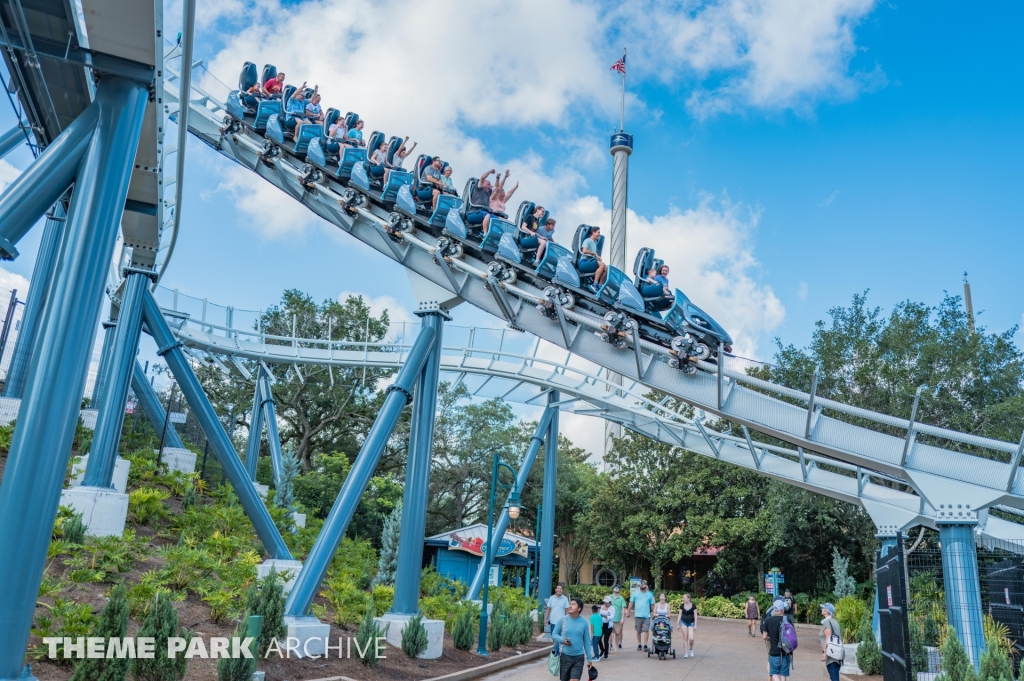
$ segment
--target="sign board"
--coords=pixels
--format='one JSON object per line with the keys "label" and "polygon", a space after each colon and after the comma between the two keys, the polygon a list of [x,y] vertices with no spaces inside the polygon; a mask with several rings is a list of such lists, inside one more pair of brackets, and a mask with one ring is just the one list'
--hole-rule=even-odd
{"label": "sign board", "polygon": [[[785,581],[784,578],[784,574],[780,572],[777,575],[777,582],[782,585]],[[766,583],[772,580],[772,573],[765,573],[765,579]]]}
{"label": "sign board", "polygon": [[774,595],[774,590],[773,592],[774,586],[772,580],[766,578],[765,585],[765,591],[766,593]]}
{"label": "sign board", "polygon": [[887,604],[888,608],[893,608],[893,603],[892,586],[888,584],[886,588],[887,594]]}
{"label": "sign board", "polygon": [[170,422],[177,424],[182,424],[186,422],[186,414],[183,412],[170,412]]}
{"label": "sign board", "polygon": [[1011,604],[1011,602],[1009,594],[1009,589],[1006,587],[1004,587],[1004,592],[1006,606]]}
{"label": "sign board", "polygon": [[497,565],[492,565],[490,568],[488,578],[488,585],[496,587],[500,586],[501,567]]}
{"label": "sign board", "polygon": [[134,414],[136,406],[136,403],[132,402],[126,402],[125,414]]}
{"label": "sign board", "polygon": [[[450,533],[448,537],[448,549],[465,551],[473,555],[482,557],[486,541],[487,531],[485,527],[473,527]],[[528,547],[524,542],[512,539],[508,534],[499,542],[496,558],[513,554],[528,557]]]}
{"label": "sign board", "polygon": [[643,579],[637,576],[629,577],[629,582],[630,596],[631,596],[640,591],[640,585],[642,580]]}

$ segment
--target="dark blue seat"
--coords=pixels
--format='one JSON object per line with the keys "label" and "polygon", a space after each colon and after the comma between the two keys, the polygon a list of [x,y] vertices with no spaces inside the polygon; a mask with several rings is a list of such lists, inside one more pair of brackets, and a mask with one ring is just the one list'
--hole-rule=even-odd
{"label": "dark blue seat", "polygon": [[497,255],[516,263],[520,263],[522,259],[521,253],[514,239],[515,226],[506,220],[491,216],[488,232],[482,237],[481,248],[484,252]]}
{"label": "dark blue seat", "polygon": [[453,212],[457,215],[459,210],[462,206],[464,200],[449,194],[441,194],[438,198],[436,206],[428,222],[434,227],[443,228],[447,223],[449,212]]}
{"label": "dark blue seat", "polygon": [[336,176],[343,180],[350,180],[353,168],[358,164],[366,162],[366,151],[362,148],[346,146],[342,148],[339,160],[339,168]]}
{"label": "dark blue seat", "polygon": [[[572,246],[574,257],[573,264],[579,274],[580,281],[586,284],[591,281],[597,268],[596,259],[583,257],[582,248],[582,244],[590,235],[595,228],[589,225],[581,224],[578,227],[574,235]],[[597,252],[599,256],[603,254],[603,247],[605,242],[605,238],[602,234],[597,241]]]}
{"label": "dark blue seat", "polygon": [[319,124],[304,124],[299,126],[298,136],[295,141],[294,153],[301,157],[305,156],[310,142],[315,139],[319,140],[322,136],[323,132],[323,126]]}
{"label": "dark blue seat", "polygon": [[412,169],[413,179],[413,183],[410,188],[411,193],[418,210],[425,211],[430,211],[432,199],[432,186],[423,180],[423,173],[428,165],[427,159],[431,159],[434,157],[424,154],[420,154],[416,159]]}
{"label": "dark blue seat", "polygon": [[[522,231],[521,227],[528,217],[533,213],[536,208],[536,203],[529,201],[523,201],[520,205],[517,211],[515,221],[516,230],[515,235],[516,242],[523,253],[533,253],[539,248],[539,241],[537,237],[532,237]],[[540,220],[538,225],[544,225],[550,213],[546,209]]]}
{"label": "dark blue seat", "polygon": [[271,79],[277,77],[278,71],[274,65],[266,63],[262,70],[260,79],[260,83],[263,87]]}
{"label": "dark blue seat", "polygon": [[387,183],[383,186],[381,194],[381,200],[385,202],[395,202],[400,188],[411,185],[413,181],[412,173],[404,170],[390,170]]}
{"label": "dark blue seat", "polygon": [[336,139],[329,136],[330,127],[337,121],[340,116],[340,110],[333,108],[328,108],[325,113],[323,129],[323,135],[321,139],[321,145],[327,160],[331,161],[336,160],[340,150],[340,142]]}
{"label": "dark blue seat", "polygon": [[634,275],[634,285],[644,301],[646,311],[655,316],[660,316],[660,312],[667,310],[673,306],[673,299],[665,295],[663,287],[659,284],[653,284],[647,281],[647,272],[652,269],[659,272],[665,261],[656,258],[654,249],[646,247],[640,249],[635,259],[633,271]]}
{"label": "dark blue seat", "polygon": [[598,300],[610,306],[622,307],[641,312],[645,311],[644,301],[631,282],[629,276],[615,267],[609,267],[606,280],[597,293]]}
{"label": "dark blue seat", "polygon": [[579,276],[573,263],[573,253],[567,248],[554,242],[549,242],[544,255],[536,270],[538,275],[546,279],[559,283],[563,283],[576,288],[580,287]]}
{"label": "dark blue seat", "polygon": [[270,116],[275,115],[281,116],[282,112],[282,108],[281,101],[276,99],[260,100],[257,106],[255,119],[253,127],[256,132],[265,133]]}
{"label": "dark blue seat", "polygon": [[239,77],[238,89],[247,113],[254,113],[259,100],[256,96],[247,93],[248,90],[258,83],[258,74],[256,65],[251,62],[245,62]]}
{"label": "dark blue seat", "polygon": [[479,218],[482,213],[492,214],[489,205],[474,204],[472,200],[473,192],[477,187],[480,178],[470,178],[466,183],[463,194],[463,204],[460,211],[463,221],[469,229],[478,231],[482,229],[482,222]]}

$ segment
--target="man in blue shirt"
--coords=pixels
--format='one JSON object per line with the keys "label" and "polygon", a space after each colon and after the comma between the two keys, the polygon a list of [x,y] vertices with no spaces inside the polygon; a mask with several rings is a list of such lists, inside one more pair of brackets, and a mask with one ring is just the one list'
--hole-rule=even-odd
{"label": "man in blue shirt", "polygon": [[599,253],[600,231],[599,227],[593,227],[581,246],[581,257],[578,264],[579,271],[584,274],[594,273],[592,288],[595,292],[603,284],[607,275],[607,266],[601,258]]}
{"label": "man in blue shirt", "polygon": [[570,600],[566,616],[556,624],[552,632],[552,638],[560,643],[561,647],[560,668],[560,681],[579,681],[583,675],[584,666],[589,669],[592,665],[593,660],[590,624],[581,614],[583,607],[583,601],[577,597]]}
{"label": "man in blue shirt", "polygon": [[[293,134],[293,138],[298,139],[299,125],[312,123],[306,115],[307,103],[305,97],[306,82],[304,82],[301,87],[297,88],[286,103],[285,112],[288,116],[293,117],[295,122]],[[318,90],[318,85],[314,89],[313,94],[316,95]]]}
{"label": "man in blue shirt", "polygon": [[640,590],[632,595],[627,610],[627,614],[635,614],[635,629],[637,636],[638,646],[637,650],[648,650],[647,641],[649,636],[651,611],[654,601],[653,593],[649,591],[647,581],[641,581]]}

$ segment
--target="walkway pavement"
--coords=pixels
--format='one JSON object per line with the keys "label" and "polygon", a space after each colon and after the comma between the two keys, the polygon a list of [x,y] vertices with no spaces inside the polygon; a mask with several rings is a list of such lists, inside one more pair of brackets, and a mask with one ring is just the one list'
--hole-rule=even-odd
{"label": "walkway pavement", "polygon": [[[767,654],[761,638],[750,638],[747,633],[745,621],[703,619],[698,624],[694,659],[682,659],[678,632],[673,631],[673,643],[677,653],[677,659],[659,660],[636,650],[635,632],[627,628],[622,650],[613,651],[608,661],[598,663],[599,681],[707,681],[734,680],[767,681]],[[798,629],[800,645],[795,654],[795,665],[790,677],[791,681],[816,681],[827,680],[828,676],[820,660],[819,643],[815,629],[801,625]],[[553,681],[544,661],[531,663],[487,677],[483,681]],[[631,627],[632,621],[627,619],[626,627]]]}

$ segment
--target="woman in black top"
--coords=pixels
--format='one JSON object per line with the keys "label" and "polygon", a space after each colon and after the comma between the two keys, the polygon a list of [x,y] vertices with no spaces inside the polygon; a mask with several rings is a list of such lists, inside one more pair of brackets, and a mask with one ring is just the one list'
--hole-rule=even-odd
{"label": "woman in black top", "polygon": [[680,608],[677,624],[682,633],[683,649],[683,657],[694,657],[693,650],[697,616],[697,611],[695,603],[693,603],[689,594],[684,594],[683,602]]}

